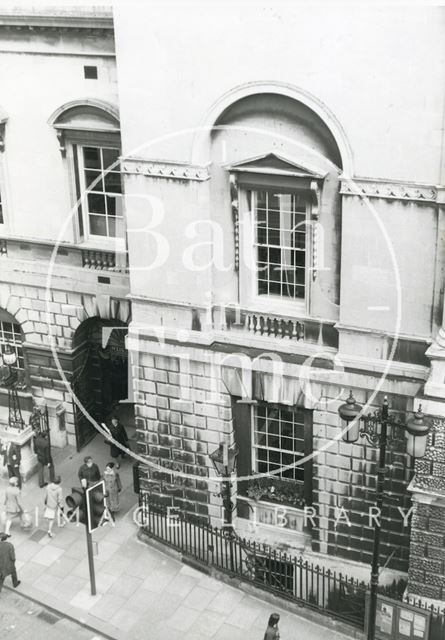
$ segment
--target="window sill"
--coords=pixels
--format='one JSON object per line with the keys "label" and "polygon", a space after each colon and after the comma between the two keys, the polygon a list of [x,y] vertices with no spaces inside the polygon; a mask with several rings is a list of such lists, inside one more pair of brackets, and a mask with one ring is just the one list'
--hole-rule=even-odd
{"label": "window sill", "polygon": [[280,297],[264,296],[257,296],[245,303],[241,303],[250,313],[260,312],[272,315],[279,315],[288,316],[293,319],[307,316],[306,315],[306,300],[291,302],[283,301]]}
{"label": "window sill", "polygon": [[127,250],[125,238],[107,239],[102,239],[98,237],[95,237],[79,243],[77,246],[81,249],[90,250],[102,251],[106,251],[120,253],[126,253]]}

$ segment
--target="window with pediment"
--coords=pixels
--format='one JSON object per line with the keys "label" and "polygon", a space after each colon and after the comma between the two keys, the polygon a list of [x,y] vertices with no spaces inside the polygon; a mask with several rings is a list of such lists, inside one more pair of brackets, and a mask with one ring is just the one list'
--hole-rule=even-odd
{"label": "window with pediment", "polygon": [[125,232],[122,202],[122,186],[120,164],[120,131],[117,111],[109,105],[95,101],[73,103],[64,107],[51,120],[57,134],[61,153],[67,160],[73,204],[77,203],[76,234],[79,241],[102,245],[124,239]]}

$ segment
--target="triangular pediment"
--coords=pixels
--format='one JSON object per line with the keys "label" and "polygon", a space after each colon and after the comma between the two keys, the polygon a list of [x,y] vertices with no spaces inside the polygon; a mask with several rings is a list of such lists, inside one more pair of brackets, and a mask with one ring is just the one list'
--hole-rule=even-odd
{"label": "triangular pediment", "polygon": [[316,179],[320,179],[325,177],[321,174],[313,171],[289,159],[271,152],[271,153],[230,164],[227,168],[231,171],[241,171],[257,173],[264,173],[304,177]]}

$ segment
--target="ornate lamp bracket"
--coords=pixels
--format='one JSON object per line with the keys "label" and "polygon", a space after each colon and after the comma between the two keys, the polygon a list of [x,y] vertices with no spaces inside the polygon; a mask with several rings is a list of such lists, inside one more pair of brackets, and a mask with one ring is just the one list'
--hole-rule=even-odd
{"label": "ornate lamp bracket", "polygon": [[[380,432],[382,421],[382,415],[380,411],[377,411],[372,414],[371,413],[361,418],[362,425],[360,431],[360,436],[366,439],[372,446],[379,446],[381,438]],[[390,428],[387,438],[388,444],[392,445],[393,444],[403,442],[405,439],[405,433],[406,425],[396,416],[391,416],[387,418],[387,423]]]}

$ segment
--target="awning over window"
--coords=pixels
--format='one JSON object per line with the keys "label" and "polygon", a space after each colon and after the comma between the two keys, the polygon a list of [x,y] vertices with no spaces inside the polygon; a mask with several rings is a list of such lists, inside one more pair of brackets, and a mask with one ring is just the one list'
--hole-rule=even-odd
{"label": "awning over window", "polygon": [[297,379],[284,376],[278,374],[259,372],[254,372],[253,377],[253,394],[255,399],[271,403],[288,405],[293,406],[305,406],[305,401],[304,394]]}

